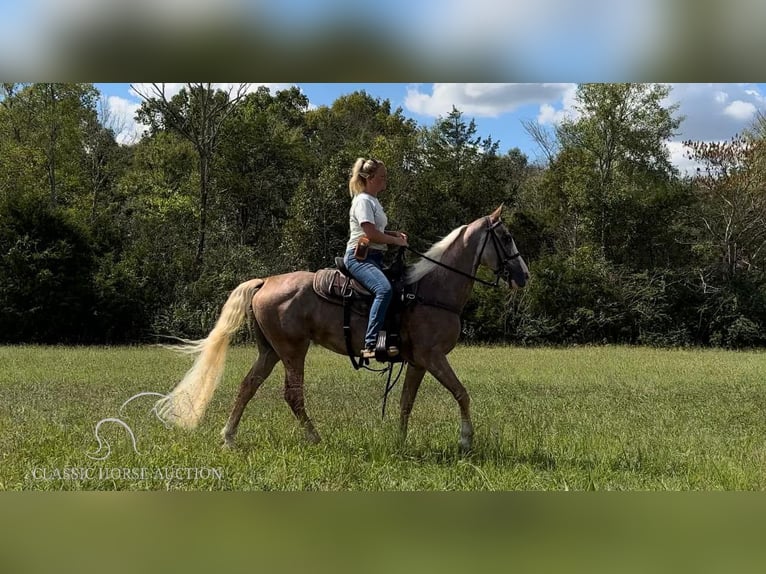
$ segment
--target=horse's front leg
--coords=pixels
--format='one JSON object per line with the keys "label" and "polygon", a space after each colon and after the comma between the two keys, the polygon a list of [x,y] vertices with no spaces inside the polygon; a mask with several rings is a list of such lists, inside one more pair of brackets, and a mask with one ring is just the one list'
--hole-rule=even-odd
{"label": "horse's front leg", "polygon": [[402,389],[400,401],[400,439],[403,444],[407,436],[408,422],[418,390],[425,374],[425,369],[412,364],[408,364]]}
{"label": "horse's front leg", "polygon": [[461,420],[460,445],[462,454],[466,454],[472,449],[473,435],[473,427],[470,415],[470,398],[466,389],[457,377],[447,359],[446,355],[440,354],[434,354],[429,357],[427,365],[428,371],[445,387],[452,393],[460,408]]}

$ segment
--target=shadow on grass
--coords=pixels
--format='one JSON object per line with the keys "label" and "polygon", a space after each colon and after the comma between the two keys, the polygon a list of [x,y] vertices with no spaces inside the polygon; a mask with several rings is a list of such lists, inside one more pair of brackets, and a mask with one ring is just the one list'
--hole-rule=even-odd
{"label": "shadow on grass", "polygon": [[453,466],[463,461],[475,464],[493,464],[499,466],[508,466],[525,465],[543,471],[553,471],[557,469],[558,463],[555,455],[542,448],[537,447],[529,451],[516,450],[511,446],[498,450],[495,446],[476,444],[469,453],[462,453],[456,443],[454,446],[438,445],[401,446],[391,450],[391,455],[401,460],[406,461],[443,466]]}

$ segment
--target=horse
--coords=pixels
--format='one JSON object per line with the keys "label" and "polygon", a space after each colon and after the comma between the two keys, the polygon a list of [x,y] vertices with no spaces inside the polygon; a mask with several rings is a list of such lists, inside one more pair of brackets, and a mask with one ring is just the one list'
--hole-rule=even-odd
{"label": "horse", "polygon": [[[312,288],[314,273],[305,270],[244,281],[231,292],[212,331],[204,339],[185,342],[176,349],[198,356],[193,365],[171,392],[154,405],[159,418],[180,427],[192,429],[198,425],[221,379],[230,339],[246,321],[250,320],[258,350],[257,360],[242,381],[228,420],[221,432],[224,447],[233,447],[238,426],[246,406],[279,361],[283,363],[285,373],[284,397],[311,443],[320,442],[320,436],[307,412],[304,402],[304,369],[307,352],[312,341],[339,354],[348,354],[342,328],[343,308],[319,297]],[[400,330],[400,353],[406,369],[400,400],[400,438],[406,439],[409,417],[424,374],[428,372],[452,394],[459,407],[461,420],[459,446],[465,454],[472,449],[473,435],[469,394],[452,369],[447,356],[457,343],[461,330],[460,315],[471,293],[479,266],[484,265],[495,273],[495,285],[502,281],[513,288],[523,288],[529,277],[528,268],[502,218],[502,205],[490,214],[455,229],[435,244],[413,265],[408,268],[404,279],[407,284],[415,284],[421,302],[402,311]],[[354,349],[362,349],[367,317],[353,316],[351,326]]]}

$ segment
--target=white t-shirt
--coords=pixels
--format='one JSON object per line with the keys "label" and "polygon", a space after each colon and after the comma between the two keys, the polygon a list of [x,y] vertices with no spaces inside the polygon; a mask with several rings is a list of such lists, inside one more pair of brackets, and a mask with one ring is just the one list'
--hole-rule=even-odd
{"label": "white t-shirt", "polygon": [[[349,213],[350,236],[347,246],[347,250],[355,248],[360,237],[365,235],[361,224],[366,222],[373,223],[376,229],[381,232],[384,232],[388,222],[387,217],[377,197],[376,197],[363,192],[356,195],[352,201]],[[370,242],[370,249],[386,250],[388,247],[384,244]]]}

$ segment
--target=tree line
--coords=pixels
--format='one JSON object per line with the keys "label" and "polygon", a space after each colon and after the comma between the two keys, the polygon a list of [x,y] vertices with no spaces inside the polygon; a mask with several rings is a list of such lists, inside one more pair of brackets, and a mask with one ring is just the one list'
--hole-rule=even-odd
{"label": "tree line", "polygon": [[522,344],[620,343],[671,346],[704,345],[736,348],[766,345],[766,119],[760,113],[748,131],[722,143],[686,142],[689,156],[701,166],[694,175],[679,174],[670,161],[666,141],[677,133],[683,120],[676,107],[666,105],[669,87],[643,84],[581,84],[576,93],[576,115],[549,130],[531,122],[525,126],[544,152],[544,162],[532,162],[517,148],[500,154],[499,142],[477,136],[476,124],[457,109],[423,127],[384,100],[359,91],[339,97],[332,105],[313,108],[299,89],[249,91],[244,85],[225,92],[208,84],[189,84],[170,98],[161,84],[144,89],[137,117],[148,129],[138,142],[123,146],[115,140],[122,128],[92,84],[3,84],[0,88],[0,341],[92,344],[154,341],[158,335],[200,338],[210,330],[229,291],[244,279],[301,269],[314,270],[331,265],[342,252],[348,235],[348,170],[357,156],[378,157],[389,167],[389,186],[383,199],[392,226],[409,231],[411,245],[421,251],[456,227],[506,204],[509,225],[534,278],[523,291],[494,290],[477,285],[462,320],[464,341]]}

